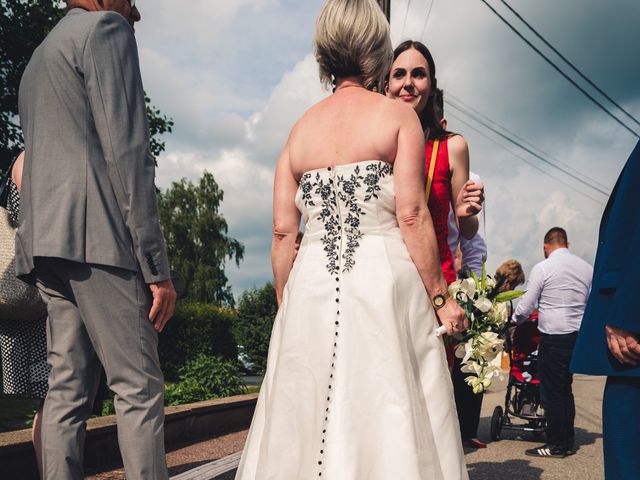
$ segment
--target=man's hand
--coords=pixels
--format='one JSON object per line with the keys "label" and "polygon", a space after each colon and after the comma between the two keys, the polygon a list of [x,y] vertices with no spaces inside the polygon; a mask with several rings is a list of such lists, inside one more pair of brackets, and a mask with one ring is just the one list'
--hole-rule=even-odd
{"label": "man's hand", "polygon": [[484,187],[482,183],[476,183],[471,180],[468,180],[460,191],[456,200],[455,211],[457,217],[462,218],[469,217],[477,214],[481,211],[484,200]]}
{"label": "man's hand", "polygon": [[640,361],[640,345],[635,335],[626,330],[608,325],[606,325],[605,329],[607,337],[607,341],[609,349],[614,357],[621,363],[627,365],[637,365]]}
{"label": "man's hand", "polygon": [[156,331],[161,332],[168,321],[173,315],[175,307],[177,295],[171,279],[149,285],[153,298],[153,303],[149,315],[149,319],[154,325]]}
{"label": "man's hand", "polygon": [[456,333],[460,333],[466,330],[469,326],[469,324],[464,311],[456,302],[453,298],[449,297],[443,307],[436,311],[436,314],[440,322],[446,329],[447,335],[451,336]]}

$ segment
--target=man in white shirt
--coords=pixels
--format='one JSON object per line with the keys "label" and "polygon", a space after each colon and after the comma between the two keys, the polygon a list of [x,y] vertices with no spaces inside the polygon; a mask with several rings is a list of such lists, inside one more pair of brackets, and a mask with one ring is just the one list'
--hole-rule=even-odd
{"label": "man in white shirt", "polygon": [[541,333],[541,338],[538,357],[538,368],[541,384],[541,399],[547,421],[546,436],[546,445],[528,450],[524,453],[531,456],[562,458],[575,452],[574,433],[575,406],[572,391],[572,375],[569,369],[572,353],[580,326],[591,287],[593,268],[585,261],[569,252],[566,230],[555,226],[544,236],[544,254],[546,259],[534,266],[530,274],[526,293],[521,299],[513,315],[513,321],[521,323],[527,320],[536,305],[539,311],[538,327]]}

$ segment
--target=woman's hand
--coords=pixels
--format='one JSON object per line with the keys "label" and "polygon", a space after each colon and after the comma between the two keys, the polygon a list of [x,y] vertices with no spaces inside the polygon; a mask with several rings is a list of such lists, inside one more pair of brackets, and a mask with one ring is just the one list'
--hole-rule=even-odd
{"label": "woman's hand", "polygon": [[458,218],[465,218],[476,215],[482,210],[482,205],[484,201],[484,185],[481,183],[476,183],[469,179],[464,185],[457,196],[455,208],[455,213]]}
{"label": "woman's hand", "polygon": [[449,297],[446,301],[444,306],[438,310],[436,310],[436,314],[440,323],[446,328],[447,335],[451,336],[456,333],[462,333],[469,327],[469,323],[464,311],[456,302],[453,298]]}

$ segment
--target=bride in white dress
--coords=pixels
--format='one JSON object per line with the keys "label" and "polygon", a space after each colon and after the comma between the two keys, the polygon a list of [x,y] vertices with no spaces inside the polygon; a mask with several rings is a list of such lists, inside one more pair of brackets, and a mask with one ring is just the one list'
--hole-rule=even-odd
{"label": "bride in white dress", "polygon": [[[468,478],[462,449],[451,383],[442,340],[434,334],[440,322],[450,334],[468,327],[462,309],[446,295],[446,284],[441,273],[434,230],[424,199],[424,135],[414,110],[370,90],[379,86],[393,59],[388,25],[375,0],[327,0],[319,16],[313,45],[325,85],[335,79],[335,94],[313,106],[295,125],[276,168],[274,195],[274,230],[272,258],[279,308],[272,334],[267,369],[236,480],[302,480],[320,478],[335,480],[456,480]],[[306,232],[297,257],[294,247],[302,214]]]}

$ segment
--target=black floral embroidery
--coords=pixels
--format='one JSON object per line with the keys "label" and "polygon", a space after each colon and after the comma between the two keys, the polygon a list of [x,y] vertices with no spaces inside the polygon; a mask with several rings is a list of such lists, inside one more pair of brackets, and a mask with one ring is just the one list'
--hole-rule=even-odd
{"label": "black floral embroidery", "polygon": [[[300,186],[305,206],[316,206],[314,198],[319,197],[322,203],[318,217],[325,227],[326,233],[321,239],[328,262],[326,266],[330,274],[334,275],[340,273],[340,259],[342,259],[342,272],[348,272],[355,266],[354,255],[364,234],[359,229],[361,218],[365,213],[359,204],[356,193],[366,187],[364,198],[365,203],[378,196],[380,189],[379,183],[381,179],[392,173],[392,166],[385,162],[376,162],[367,165],[363,174],[358,164],[350,175],[335,175],[333,172],[330,178],[324,178],[319,171],[313,173],[305,173],[300,180]],[[343,230],[346,238],[345,249],[340,253],[341,234]],[[338,205],[338,201],[345,208],[341,211]],[[346,217],[342,212],[346,212]]]}

